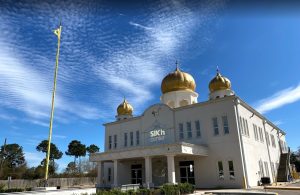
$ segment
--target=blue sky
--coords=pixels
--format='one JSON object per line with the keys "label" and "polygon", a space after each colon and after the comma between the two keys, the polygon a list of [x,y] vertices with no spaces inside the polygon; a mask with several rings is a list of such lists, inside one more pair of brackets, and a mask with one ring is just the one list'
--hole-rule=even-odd
{"label": "blue sky", "polygon": [[[134,108],[134,114],[138,115],[150,105],[159,102],[161,81],[166,74],[174,69],[175,60],[179,60],[181,69],[192,74],[196,81],[200,101],[206,101],[208,97],[208,83],[215,74],[216,66],[220,68],[221,72],[231,80],[233,89],[239,97],[262,112],[282,129],[286,131],[289,145],[294,150],[300,145],[299,138],[300,80],[299,76],[300,68],[300,5],[293,3],[250,1],[245,4],[235,1],[134,1],[126,2],[66,1],[27,1],[26,3],[17,1],[0,1],[0,142],[7,138],[9,143],[17,143],[23,146],[29,165],[38,165],[45,155],[35,150],[36,145],[42,140],[47,138],[56,47],[56,37],[52,32],[57,26],[61,17],[63,26],[53,133],[53,141],[64,153],[70,140],[77,139],[87,145],[96,144],[103,150],[104,132],[103,123],[113,121],[116,114],[116,108],[125,95]],[[73,158],[65,156],[58,162],[62,170]]]}

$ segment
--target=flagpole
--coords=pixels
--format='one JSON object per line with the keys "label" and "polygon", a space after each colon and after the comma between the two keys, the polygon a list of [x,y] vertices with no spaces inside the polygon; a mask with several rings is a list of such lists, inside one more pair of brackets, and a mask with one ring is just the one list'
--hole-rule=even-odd
{"label": "flagpole", "polygon": [[54,82],[52,94],[51,115],[50,113],[49,135],[48,138],[47,154],[46,159],[45,178],[45,187],[48,186],[48,181],[47,183],[48,177],[49,163],[50,155],[52,132],[53,120],[54,110],[54,106],[56,90],[56,86],[58,67],[59,58],[60,44],[60,38],[62,27],[60,22],[59,28],[54,31],[54,32],[57,36],[58,40],[57,46],[56,59],[55,69],[54,78]]}

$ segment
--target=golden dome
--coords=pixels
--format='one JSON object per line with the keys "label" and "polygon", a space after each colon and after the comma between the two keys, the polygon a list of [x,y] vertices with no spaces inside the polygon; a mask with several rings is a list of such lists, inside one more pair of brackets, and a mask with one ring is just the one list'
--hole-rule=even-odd
{"label": "golden dome", "polygon": [[177,66],[174,72],[169,73],[163,80],[161,84],[161,90],[163,94],[167,93],[168,92],[183,90],[193,91],[194,93],[196,86],[195,81],[193,77],[189,74],[185,72],[182,72],[178,67],[177,62],[176,64]]}
{"label": "golden dome", "polygon": [[128,115],[132,116],[133,108],[127,101],[124,97],[124,101],[118,106],[117,110],[118,116],[123,115]]}
{"label": "golden dome", "polygon": [[211,80],[209,84],[209,88],[210,92],[212,92],[220,90],[224,90],[231,89],[231,83],[229,79],[223,76],[218,72],[220,71],[217,71],[217,75]]}

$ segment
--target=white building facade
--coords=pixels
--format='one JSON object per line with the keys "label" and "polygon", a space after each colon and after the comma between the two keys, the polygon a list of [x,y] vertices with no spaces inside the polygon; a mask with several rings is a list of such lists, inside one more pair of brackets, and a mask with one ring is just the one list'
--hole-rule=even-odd
{"label": "white building facade", "polygon": [[90,161],[98,163],[97,187],[114,187],[126,184],[140,184],[147,187],[159,186],[165,183],[181,183],[188,182],[194,184],[196,188],[214,188],[218,187],[229,188],[240,188],[256,186],[261,177],[269,177],[271,181],[275,183],[281,154],[288,152],[287,145],[285,139],[285,133],[259,113],[237,97],[231,89],[231,84],[229,80],[218,72],[209,85],[210,93],[208,101],[197,103],[196,83],[191,75],[182,71],[177,67],[175,71],[167,75],[162,82],[162,90],[161,103],[150,106],[142,115],[132,117],[133,108],[126,100],[118,107],[116,121],[105,124],[105,148],[104,152],[90,155]]}

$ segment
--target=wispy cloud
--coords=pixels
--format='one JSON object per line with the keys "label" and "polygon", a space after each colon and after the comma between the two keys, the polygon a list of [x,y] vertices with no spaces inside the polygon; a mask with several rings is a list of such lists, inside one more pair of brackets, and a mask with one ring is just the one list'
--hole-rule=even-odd
{"label": "wispy cloud", "polygon": [[295,102],[299,100],[300,100],[300,84],[299,84],[296,86],[287,88],[277,92],[271,96],[267,98],[261,100],[256,103],[255,106],[258,111],[262,113],[266,113],[270,111],[281,107]]}
{"label": "wispy cloud", "polygon": [[51,137],[59,139],[63,139],[68,138],[66,137],[68,136],[55,134]]}
{"label": "wispy cloud", "polygon": [[130,20],[129,24],[139,28],[141,28],[145,30],[152,30],[153,28],[142,25],[131,21]]}

